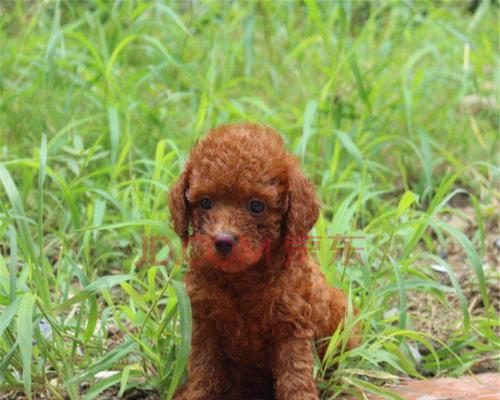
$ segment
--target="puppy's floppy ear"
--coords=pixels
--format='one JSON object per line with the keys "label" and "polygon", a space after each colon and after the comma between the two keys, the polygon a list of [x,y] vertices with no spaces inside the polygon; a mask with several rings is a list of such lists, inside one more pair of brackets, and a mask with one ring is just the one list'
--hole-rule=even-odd
{"label": "puppy's floppy ear", "polygon": [[177,182],[172,187],[169,193],[168,199],[169,207],[174,229],[177,234],[181,239],[184,245],[187,245],[188,240],[189,216],[189,204],[186,197],[186,193],[188,186],[188,172],[186,169],[180,176]]}
{"label": "puppy's floppy ear", "polygon": [[288,210],[286,218],[286,237],[295,242],[300,242],[306,239],[308,233],[313,227],[319,216],[320,204],[316,196],[314,185],[310,182],[302,172],[296,160],[291,166],[288,176]]}

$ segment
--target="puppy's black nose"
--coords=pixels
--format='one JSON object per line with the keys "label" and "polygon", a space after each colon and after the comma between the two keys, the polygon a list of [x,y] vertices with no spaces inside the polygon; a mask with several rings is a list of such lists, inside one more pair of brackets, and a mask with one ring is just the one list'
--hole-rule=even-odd
{"label": "puppy's black nose", "polygon": [[229,233],[222,233],[215,236],[214,243],[217,252],[223,256],[227,256],[232,250],[235,244],[236,241],[235,236]]}

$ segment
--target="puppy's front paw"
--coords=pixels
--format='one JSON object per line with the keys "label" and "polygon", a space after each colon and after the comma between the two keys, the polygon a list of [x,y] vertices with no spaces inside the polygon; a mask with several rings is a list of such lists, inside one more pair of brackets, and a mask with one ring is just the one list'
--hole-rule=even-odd
{"label": "puppy's front paw", "polygon": [[205,397],[193,393],[191,393],[188,391],[184,391],[180,393],[177,393],[173,398],[173,400],[201,400],[205,398]]}
{"label": "puppy's front paw", "polygon": [[187,400],[185,396],[186,388],[187,390],[187,384],[186,386],[185,384],[180,387],[179,387],[173,397],[173,400]]}
{"label": "puppy's front paw", "polygon": [[319,395],[313,392],[293,392],[295,393],[290,393],[285,396],[276,395],[276,399],[279,400],[319,400]]}
{"label": "puppy's front paw", "polygon": [[190,386],[189,383],[180,388],[176,393],[173,398],[173,400],[220,400],[220,397],[212,393],[208,393],[207,390],[198,387]]}

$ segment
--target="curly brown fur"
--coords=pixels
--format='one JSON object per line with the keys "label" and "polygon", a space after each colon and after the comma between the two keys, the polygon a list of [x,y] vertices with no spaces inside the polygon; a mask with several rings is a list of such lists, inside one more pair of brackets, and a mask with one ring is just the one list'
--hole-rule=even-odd
{"label": "curly brown fur", "polygon": [[[286,151],[282,138],[272,129],[257,125],[223,125],[213,130],[193,148],[181,177],[169,193],[169,204],[175,231],[189,247],[189,267],[184,279],[193,308],[193,334],[187,384],[177,393],[175,400],[211,400],[273,398],[280,400],[318,400],[319,396],[312,376],[313,362],[312,342],[331,335],[345,316],[346,302],[344,294],[339,290],[328,286],[317,265],[307,253],[304,245],[308,233],[317,220],[320,207],[314,188],[301,171],[297,159]],[[230,252],[224,255],[214,243],[220,238],[229,240]],[[249,210],[251,200],[264,203],[264,211],[256,213]]]}

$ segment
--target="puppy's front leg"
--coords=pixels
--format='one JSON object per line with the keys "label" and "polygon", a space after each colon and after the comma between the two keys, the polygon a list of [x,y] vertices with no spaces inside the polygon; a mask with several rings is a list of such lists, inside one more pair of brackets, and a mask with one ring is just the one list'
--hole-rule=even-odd
{"label": "puppy's front leg", "polygon": [[276,342],[273,357],[272,370],[275,382],[275,392],[276,400],[319,400],[318,392],[312,376],[313,366],[312,335],[292,335]]}
{"label": "puppy's front leg", "polygon": [[219,341],[214,328],[207,320],[194,318],[193,323],[193,329],[191,349],[188,366],[188,380],[186,385],[179,390],[174,398],[176,400],[220,400],[224,391],[228,386],[226,379],[227,375],[224,371],[224,361]]}

